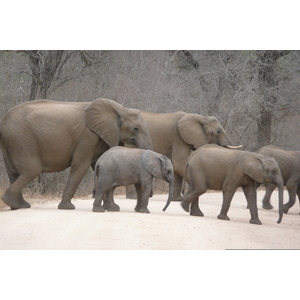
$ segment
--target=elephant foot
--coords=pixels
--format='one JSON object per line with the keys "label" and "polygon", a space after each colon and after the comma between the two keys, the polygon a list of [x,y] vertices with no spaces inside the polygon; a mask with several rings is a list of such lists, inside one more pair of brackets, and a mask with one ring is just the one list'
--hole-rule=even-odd
{"label": "elephant foot", "polygon": [[219,214],[217,217],[218,219],[225,220],[230,220],[230,219],[227,215],[223,214]]}
{"label": "elephant foot", "polygon": [[14,210],[26,208],[30,208],[32,206],[27,202],[25,200],[25,203],[22,203],[17,206],[11,206],[11,210]]}
{"label": "elephant foot", "polygon": [[204,215],[201,210],[197,210],[195,211],[191,211],[190,214],[192,216],[198,216],[203,217]]}
{"label": "elephant foot", "polygon": [[105,212],[105,209],[101,206],[93,206],[93,210],[91,211],[96,212]]}
{"label": "elephant foot", "polygon": [[264,203],[263,201],[263,206],[262,204],[263,209],[269,210],[273,209],[273,206],[268,202]]}
{"label": "elephant foot", "polygon": [[190,209],[190,202],[185,200],[181,202],[181,205],[183,209],[187,212],[189,212],[190,211],[189,207]]}
{"label": "elephant foot", "polygon": [[150,213],[150,211],[146,208],[140,208],[138,212],[141,213]]}
{"label": "elephant foot", "polygon": [[114,203],[104,208],[107,209],[105,210],[112,212],[116,212],[120,211],[120,207],[116,204]]}
{"label": "elephant foot", "polygon": [[257,218],[255,219],[250,219],[250,221],[249,221],[251,224],[262,225],[261,221]]}
{"label": "elephant foot", "polygon": [[71,202],[61,201],[59,205],[58,204],[58,209],[72,210],[76,208],[75,207]]}
{"label": "elephant foot", "polygon": [[10,206],[11,210],[15,210],[25,208],[30,208],[31,206],[28,202],[23,199],[17,199],[20,201],[16,201],[9,199],[11,197],[7,197],[5,194],[2,199],[6,205]]}
{"label": "elephant foot", "polygon": [[287,214],[290,207],[286,204],[284,205],[283,206],[283,211],[286,215]]}

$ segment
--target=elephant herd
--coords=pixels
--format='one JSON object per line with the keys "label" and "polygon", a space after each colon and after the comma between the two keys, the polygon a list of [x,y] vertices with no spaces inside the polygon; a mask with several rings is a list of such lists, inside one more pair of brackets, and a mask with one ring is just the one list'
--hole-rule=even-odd
{"label": "elephant herd", "polygon": [[[204,216],[198,204],[199,196],[208,189],[223,190],[223,201],[219,219],[230,220],[227,215],[233,195],[238,187],[242,187],[246,197],[251,216],[250,223],[261,224],[257,210],[256,188],[261,184],[265,184],[266,192],[263,202],[263,208],[271,210],[270,197],[274,189],[278,186],[279,200],[279,224],[283,216],[295,202],[296,194],[300,197],[300,151],[286,151],[274,146],[266,146],[255,153],[241,150],[231,145],[230,139],[216,117],[182,112],[166,113],[151,113],[124,107],[112,100],[102,98],[89,102],[63,102],[44,100],[29,101],[11,108],[0,121],[0,144],[10,184],[1,199],[12,209],[29,208],[30,204],[23,197],[22,190],[32,180],[43,172],[58,172],[70,167],[70,172],[58,209],[76,209],[71,202],[77,188],[90,166],[95,170],[94,197],[93,212],[119,211],[119,206],[114,202],[113,193],[116,186],[134,184],[137,192],[137,204],[134,211],[145,213],[149,213],[147,206],[152,193],[152,183],[153,177],[165,180],[169,183],[169,195],[164,211],[172,201],[180,201],[184,210],[195,216]],[[285,185],[289,193],[289,202],[283,205],[283,189]],[[189,191],[183,195],[182,188],[186,180],[189,185]]]}

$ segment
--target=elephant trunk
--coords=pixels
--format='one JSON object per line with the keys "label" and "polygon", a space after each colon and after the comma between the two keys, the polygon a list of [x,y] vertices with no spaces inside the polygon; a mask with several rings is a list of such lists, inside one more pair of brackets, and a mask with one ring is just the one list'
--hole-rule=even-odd
{"label": "elephant trunk", "polygon": [[169,180],[169,194],[166,205],[165,206],[163,209],[164,212],[167,209],[171,202],[173,197],[174,191],[174,176],[173,178]]}
{"label": "elephant trunk", "polygon": [[138,141],[136,146],[141,149],[152,150],[153,150],[152,140],[151,139],[149,135],[149,138],[146,138],[141,141]]}
{"label": "elephant trunk", "polygon": [[135,146],[141,149],[149,150],[153,150],[153,145],[151,137],[147,128],[143,128],[138,136],[135,141]]}
{"label": "elephant trunk", "polygon": [[223,136],[222,134],[220,138],[218,141],[219,146],[222,146],[226,148],[233,149],[238,149],[242,147],[243,145],[236,146],[232,146],[232,143],[230,139],[227,134],[228,133],[223,132]]}
{"label": "elephant trunk", "polygon": [[277,222],[279,224],[281,222],[283,215],[283,184],[279,184],[281,185],[278,185],[278,189],[279,203],[279,218]]}

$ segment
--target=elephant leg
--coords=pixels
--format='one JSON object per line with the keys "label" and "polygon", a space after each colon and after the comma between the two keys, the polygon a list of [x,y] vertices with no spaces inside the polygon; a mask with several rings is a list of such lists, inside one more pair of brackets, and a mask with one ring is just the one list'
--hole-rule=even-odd
{"label": "elephant leg", "polygon": [[283,205],[283,209],[284,213],[288,213],[288,211],[295,203],[296,197],[296,193],[298,189],[297,185],[296,184],[295,179],[294,181],[292,176],[287,182],[286,187],[288,191],[289,195],[289,201],[285,204]]}
{"label": "elephant leg", "polygon": [[[136,212],[137,211],[141,213],[150,213],[150,212],[147,207],[148,206],[149,198],[151,193],[152,187],[152,183],[151,185],[147,184],[142,184],[144,185],[140,185],[140,192],[139,192],[137,188],[138,194],[138,204],[136,208]],[[139,198],[139,193],[140,193],[140,197]],[[138,206],[139,208],[138,210],[137,208]]]}
{"label": "elephant leg", "polygon": [[196,200],[191,203],[191,208],[190,215],[195,216],[202,216],[200,217],[204,216],[203,212],[200,210],[199,205],[199,196]]}
{"label": "elephant leg", "polygon": [[252,224],[262,225],[260,224],[262,224],[258,217],[257,200],[257,195],[256,190],[254,184],[253,185],[251,184],[252,185],[247,185],[242,187],[247,200],[247,201],[250,211],[251,218],[249,222]]}
{"label": "elephant leg", "polygon": [[105,212],[105,210],[102,205],[102,199],[104,194],[101,190],[97,189],[95,196],[95,199],[93,205],[93,212]]}
{"label": "elephant leg", "polygon": [[[197,216],[204,216],[203,212],[200,210],[199,205],[199,196],[206,192],[206,187],[200,185],[196,188],[194,188],[190,187],[188,193],[184,195],[183,196],[185,200],[181,203],[182,206],[185,211],[188,212],[190,211],[190,215]],[[191,205],[191,211],[190,208],[190,203]]]}
{"label": "elephant leg", "polygon": [[120,211],[120,207],[114,202],[114,198],[113,197],[114,191],[116,187],[114,187],[107,191],[106,196],[106,203],[105,208],[107,211],[116,212]]}
{"label": "elephant leg", "polygon": [[32,180],[38,176],[42,171],[42,167],[38,164],[34,165],[28,166],[23,166],[23,169],[27,171],[19,174],[16,174],[7,169],[7,171],[11,185],[5,192],[2,198],[5,203],[10,206],[12,210],[23,208],[30,208],[31,206],[23,197],[22,192],[23,188]]}
{"label": "elephant leg", "polygon": [[[21,208],[30,208],[31,206],[23,197],[22,193],[22,189],[33,179],[37,176],[39,175],[39,170],[41,173],[42,169],[37,169],[36,174],[32,171],[31,170],[31,174],[19,174],[9,166],[13,166],[12,162],[8,163],[5,158],[4,161],[6,169],[9,179],[10,183],[10,187],[6,190],[4,195],[3,196],[3,201],[13,210]],[[26,166],[24,169],[27,170]]]}
{"label": "elephant leg", "polygon": [[174,190],[173,194],[172,201],[180,201],[180,202],[184,201],[184,198],[181,196],[182,186],[184,183],[183,184],[183,179],[178,173],[174,172]]}
{"label": "elephant leg", "polygon": [[223,191],[223,200],[221,209],[220,213],[217,217],[218,219],[225,220],[230,220],[230,219],[227,214],[229,210],[232,199],[234,194],[236,190],[236,188],[224,188]]}
{"label": "elephant leg", "polygon": [[[299,202],[300,204],[300,185],[299,183],[297,190],[297,194]],[[300,212],[299,213],[300,215]]]}
{"label": "elephant leg", "polygon": [[141,188],[140,184],[136,184],[134,185],[137,193],[137,204],[135,208],[135,211],[138,212],[139,212],[139,211],[141,207]]}
{"label": "elephant leg", "polygon": [[71,168],[68,180],[65,188],[63,194],[62,199],[58,206],[58,209],[75,209],[75,206],[71,203],[71,199],[72,199],[75,193],[77,188],[90,167],[91,161],[91,154],[90,156],[87,152],[84,161],[82,157],[74,154],[74,156],[71,164]]}
{"label": "elephant leg", "polygon": [[266,192],[262,201],[262,206],[263,208],[268,210],[273,209],[273,207],[270,203],[270,198],[273,192],[276,187],[276,185],[269,183],[268,182],[265,186],[266,188]]}

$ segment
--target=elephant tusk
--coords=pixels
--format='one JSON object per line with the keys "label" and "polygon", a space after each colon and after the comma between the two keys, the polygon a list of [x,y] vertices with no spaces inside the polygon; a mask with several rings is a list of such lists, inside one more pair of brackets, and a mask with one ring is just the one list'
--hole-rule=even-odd
{"label": "elephant tusk", "polygon": [[227,145],[223,147],[226,147],[224,148],[234,149],[238,149],[242,147],[243,147],[243,145],[235,146]]}

